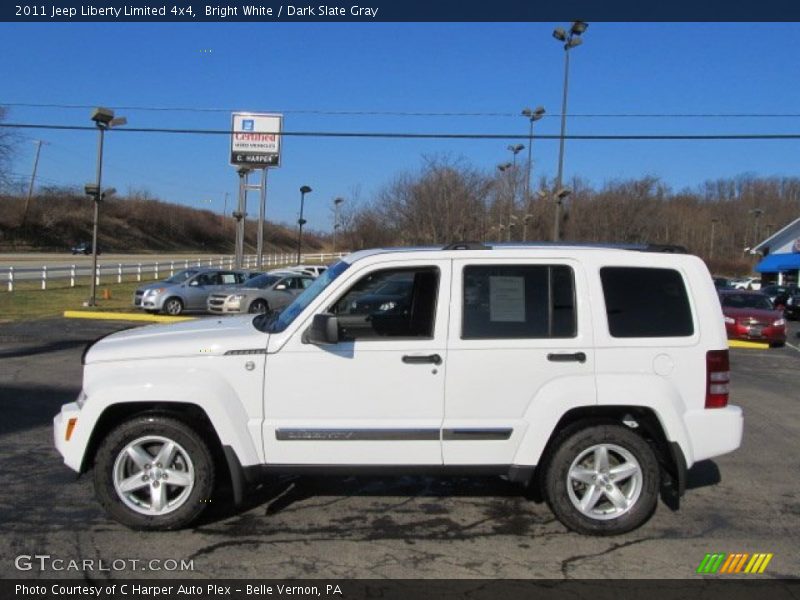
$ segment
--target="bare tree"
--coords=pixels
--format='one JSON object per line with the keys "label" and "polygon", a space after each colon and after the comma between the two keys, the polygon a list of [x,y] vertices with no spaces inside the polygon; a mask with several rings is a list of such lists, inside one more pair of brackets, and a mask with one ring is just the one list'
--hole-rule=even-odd
{"label": "bare tree", "polygon": [[[12,184],[13,180],[11,170],[13,146],[14,146],[14,138],[12,132],[6,128],[0,128],[0,188],[7,188]],[[7,108],[0,106],[0,122],[5,120],[7,113]]]}

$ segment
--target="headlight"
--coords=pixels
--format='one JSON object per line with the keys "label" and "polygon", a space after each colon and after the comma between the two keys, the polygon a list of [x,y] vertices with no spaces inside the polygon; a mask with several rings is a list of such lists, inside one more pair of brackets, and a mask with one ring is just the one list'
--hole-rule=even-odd
{"label": "headlight", "polygon": [[156,295],[165,291],[166,288],[152,288],[145,291],[144,295],[149,296]]}
{"label": "headlight", "polygon": [[235,295],[229,296],[228,299],[230,301],[240,302],[241,300],[245,298],[245,296],[241,294],[237,294]]}
{"label": "headlight", "polygon": [[773,324],[774,327],[780,327],[785,326],[786,322],[784,318],[781,318],[774,321]]}
{"label": "headlight", "polygon": [[731,325],[735,324],[735,319],[731,318],[732,317],[725,316],[724,318],[724,322]]}
{"label": "headlight", "polygon": [[397,304],[393,301],[388,301],[390,302],[385,302],[379,306],[379,310],[382,311],[387,311],[391,310],[395,308]]}

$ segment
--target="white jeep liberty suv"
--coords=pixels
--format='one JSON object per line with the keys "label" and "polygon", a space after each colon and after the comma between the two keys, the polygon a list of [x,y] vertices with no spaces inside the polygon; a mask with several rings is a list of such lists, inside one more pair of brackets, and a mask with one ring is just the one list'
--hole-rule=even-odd
{"label": "white jeep liberty suv", "polygon": [[255,477],[272,473],[422,473],[495,474],[539,487],[556,517],[575,532],[599,535],[620,534],[642,525],[654,512],[660,491],[683,494],[687,469],[698,461],[730,452],[740,446],[743,424],[741,408],[728,405],[729,366],[726,333],[712,278],[701,260],[670,247],[616,248],[578,245],[490,246],[472,242],[445,247],[359,251],[334,264],[280,314],[207,319],[120,331],[95,342],[85,351],[83,389],[76,402],[64,405],[54,421],[55,444],[70,468],[81,473],[93,468],[97,498],[114,519],[136,529],[171,529],[190,525],[205,508],[217,481],[229,480],[237,503]]}

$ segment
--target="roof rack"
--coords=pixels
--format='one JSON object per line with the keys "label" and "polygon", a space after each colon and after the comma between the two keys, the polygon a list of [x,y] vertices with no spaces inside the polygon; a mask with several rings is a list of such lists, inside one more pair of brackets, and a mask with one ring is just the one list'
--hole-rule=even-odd
{"label": "roof rack", "polygon": [[442,248],[442,250],[490,250],[491,248],[478,241],[461,241],[452,243]]}
{"label": "roof rack", "polygon": [[490,247],[479,241],[459,241],[444,246],[441,250],[484,250],[525,247],[531,248],[542,247],[572,247],[616,249],[647,252],[687,254],[688,250],[684,246],[669,244],[635,243],[576,242],[549,242],[545,241],[535,242],[525,242],[519,243],[511,242],[494,244]]}

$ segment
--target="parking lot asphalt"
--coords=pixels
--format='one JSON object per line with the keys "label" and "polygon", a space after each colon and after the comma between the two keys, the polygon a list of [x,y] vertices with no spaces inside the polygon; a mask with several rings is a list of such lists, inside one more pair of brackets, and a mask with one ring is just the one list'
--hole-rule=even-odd
{"label": "parking lot asphalt", "polygon": [[[738,452],[698,464],[690,473],[689,488],[677,512],[660,503],[654,518],[641,529],[616,538],[590,538],[571,533],[556,521],[546,505],[535,500],[520,487],[498,478],[364,477],[282,477],[255,490],[242,510],[230,509],[223,489],[202,522],[194,529],[165,533],[133,532],[108,519],[95,500],[90,477],[76,478],[53,448],[51,422],[61,404],[74,400],[81,386],[80,355],[86,343],[127,323],[51,320],[0,325],[0,577],[68,577],[97,579],[127,577],[300,578],[692,578],[706,552],[767,552],[775,554],[763,577],[795,577],[800,575],[800,491],[797,462],[800,433],[800,326],[791,323],[790,346],[767,350],[732,350],[732,402],[745,408],[745,436]],[[43,555],[66,560],[93,560],[95,570],[17,570],[14,559],[21,555]],[[192,561],[193,571],[153,571],[158,565],[129,562],[152,559]],[[96,570],[102,558],[107,569],[112,561],[127,560],[123,569]]]}

